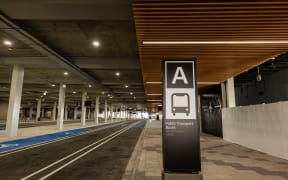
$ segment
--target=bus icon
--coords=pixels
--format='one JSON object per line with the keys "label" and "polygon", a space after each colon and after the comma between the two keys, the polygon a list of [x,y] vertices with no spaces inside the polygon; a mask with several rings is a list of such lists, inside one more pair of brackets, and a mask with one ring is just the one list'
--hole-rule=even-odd
{"label": "bus icon", "polygon": [[171,106],[173,116],[175,116],[176,113],[185,113],[187,117],[188,116],[190,112],[190,106],[189,95],[186,93],[173,93],[171,97],[171,104],[172,108]]}

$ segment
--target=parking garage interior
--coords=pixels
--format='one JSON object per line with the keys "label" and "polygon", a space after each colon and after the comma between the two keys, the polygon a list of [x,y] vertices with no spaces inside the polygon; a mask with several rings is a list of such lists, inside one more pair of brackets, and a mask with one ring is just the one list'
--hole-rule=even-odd
{"label": "parking garage interior", "polygon": [[57,0],[27,1],[11,0],[0,2],[0,177],[7,179],[111,179],[160,180],[163,172],[162,124],[164,120],[163,81],[163,73],[162,64],[164,59],[196,59],[197,91],[197,118],[201,135],[200,139],[202,175],[204,180],[280,179],[288,179],[288,116],[287,112],[288,88],[288,20],[288,1],[231,1],[165,0],[161,1],[147,0]]}

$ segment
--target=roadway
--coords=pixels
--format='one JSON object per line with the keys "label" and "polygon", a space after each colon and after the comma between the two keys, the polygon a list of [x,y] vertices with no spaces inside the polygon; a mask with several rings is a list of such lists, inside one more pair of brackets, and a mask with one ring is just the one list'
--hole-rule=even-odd
{"label": "roadway", "polygon": [[133,151],[134,147],[145,124],[145,121],[132,121],[115,123],[107,125],[88,128],[88,132],[80,135],[71,137],[61,140],[39,146],[32,147],[3,154],[0,154],[0,165],[1,179],[53,179],[89,179],[108,180],[121,179],[121,177],[125,171],[126,166]]}

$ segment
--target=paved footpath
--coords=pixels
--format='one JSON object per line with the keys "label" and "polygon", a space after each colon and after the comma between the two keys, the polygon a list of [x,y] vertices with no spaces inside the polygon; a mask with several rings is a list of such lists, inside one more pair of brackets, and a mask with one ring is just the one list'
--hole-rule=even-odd
{"label": "paved footpath", "polygon": [[[242,146],[225,141],[223,139],[205,134],[201,134],[201,147],[202,171],[204,180],[283,180],[288,180],[288,161],[265,154],[258,151],[246,148]],[[153,121],[148,121],[142,134],[142,138],[138,142],[126,170],[123,180],[133,179],[136,180],[161,180],[162,164],[162,151],[161,122],[155,120]]]}

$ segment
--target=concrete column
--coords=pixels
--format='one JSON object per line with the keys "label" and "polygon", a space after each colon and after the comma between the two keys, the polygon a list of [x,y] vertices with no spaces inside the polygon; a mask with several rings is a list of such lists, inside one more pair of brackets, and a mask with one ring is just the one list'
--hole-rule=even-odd
{"label": "concrete column", "polygon": [[81,112],[81,125],[84,126],[86,125],[86,110],[85,103],[87,95],[87,92],[84,92],[82,95],[82,102],[81,107],[82,105]]}
{"label": "concrete column", "polygon": [[53,107],[52,116],[52,120],[55,121],[56,119],[57,103],[58,102],[54,102]]}
{"label": "concrete column", "polygon": [[99,113],[99,106],[100,96],[98,96],[97,98],[96,96],[95,107],[95,111],[94,116],[95,124],[99,124],[99,117],[98,119]]}
{"label": "concrete column", "polygon": [[63,128],[63,123],[64,113],[65,101],[66,85],[65,85],[62,83],[60,83],[59,88],[59,92],[58,105],[58,109],[57,124],[57,128],[60,130],[64,129]]}
{"label": "concrete column", "polygon": [[110,113],[111,121],[113,121],[113,105],[110,105]]}
{"label": "concrete column", "polygon": [[235,90],[234,83],[234,79],[233,77],[227,80],[227,88],[226,86],[227,94],[227,104],[229,108],[234,107],[236,107],[235,98]]}
{"label": "concrete column", "polygon": [[108,109],[107,105],[108,107],[107,102],[107,100],[105,100],[104,109],[104,116],[105,122],[107,122],[107,118],[108,114],[107,109]]}
{"label": "concrete column", "polygon": [[74,107],[74,118],[72,119],[77,120],[77,117],[78,107]]}
{"label": "concrete column", "polygon": [[41,109],[41,103],[42,99],[40,97],[37,101],[37,105],[36,116],[36,121],[38,121],[40,117]]}
{"label": "concrete column", "polygon": [[227,106],[227,95],[226,88],[226,84],[227,83],[223,82],[221,84],[221,92],[222,104],[222,108],[226,108]]}
{"label": "concrete column", "polygon": [[64,117],[65,117],[65,121],[69,120],[68,119],[68,106],[65,106]]}
{"label": "concrete column", "polygon": [[33,107],[30,107],[29,110],[29,119],[31,122],[33,115]]}
{"label": "concrete column", "polygon": [[19,120],[19,116],[21,101],[23,84],[24,74],[24,69],[22,66],[18,65],[14,65],[13,67],[11,83],[10,92],[8,109],[7,116],[6,130],[6,134],[8,137],[12,137],[17,136],[18,126]]}

